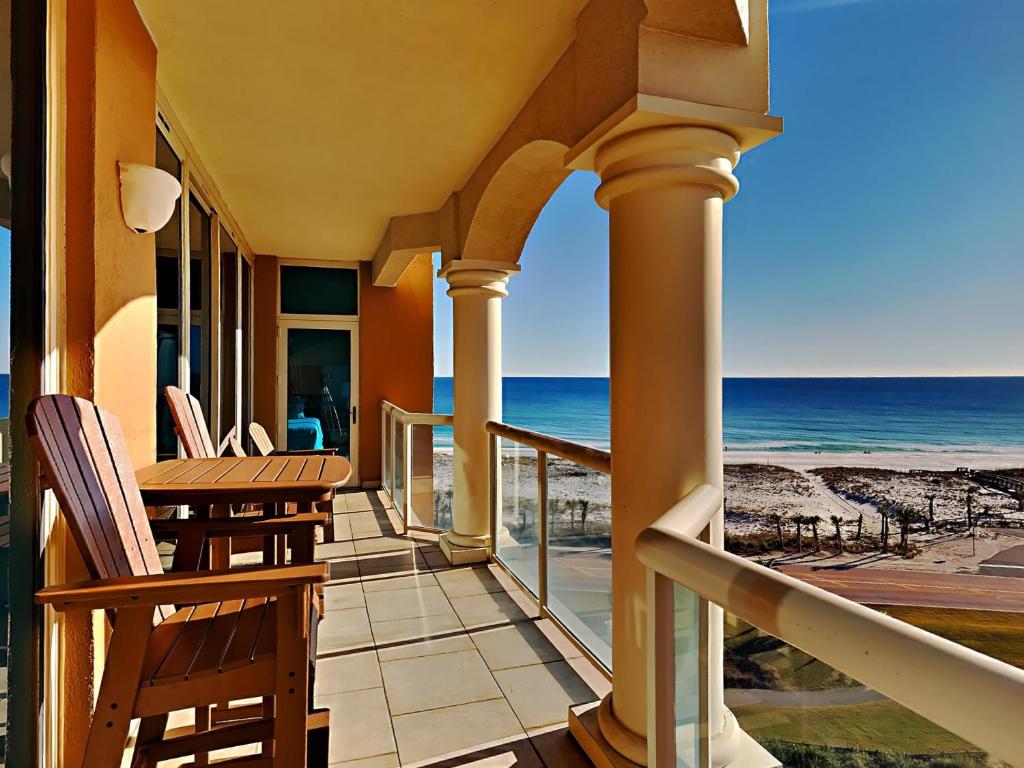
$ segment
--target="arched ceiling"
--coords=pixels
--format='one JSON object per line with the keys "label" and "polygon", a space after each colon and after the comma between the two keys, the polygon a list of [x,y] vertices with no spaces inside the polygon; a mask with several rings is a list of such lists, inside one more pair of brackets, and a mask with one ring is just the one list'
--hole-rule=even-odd
{"label": "arched ceiling", "polygon": [[298,259],[371,259],[391,216],[437,210],[452,191],[461,187],[572,40],[576,18],[586,0],[445,0],[436,3],[401,0],[305,0],[285,3],[269,0],[136,0],[158,47],[158,81],[253,249]]}

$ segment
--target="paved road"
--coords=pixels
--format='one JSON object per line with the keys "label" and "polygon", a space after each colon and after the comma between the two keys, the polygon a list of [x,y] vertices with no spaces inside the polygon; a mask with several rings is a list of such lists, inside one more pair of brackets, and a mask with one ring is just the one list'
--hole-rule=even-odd
{"label": "paved road", "polygon": [[855,705],[887,700],[885,696],[869,688],[862,686],[855,687],[815,690],[725,689],[725,704],[731,707],[749,705],[761,705],[777,707],[814,707]]}
{"label": "paved road", "polygon": [[868,569],[847,569],[823,568],[805,565],[787,565],[780,568],[782,572],[857,602],[872,605],[892,605],[1024,612],[1024,579],[960,574],[949,574],[874,568]]}

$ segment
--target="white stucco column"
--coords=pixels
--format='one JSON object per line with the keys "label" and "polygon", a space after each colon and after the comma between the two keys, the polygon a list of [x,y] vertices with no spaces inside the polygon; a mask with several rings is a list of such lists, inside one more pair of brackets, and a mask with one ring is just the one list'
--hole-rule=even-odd
{"label": "white stucco column", "polygon": [[487,560],[490,531],[489,515],[490,489],[489,441],[485,426],[487,420],[501,420],[502,371],[501,358],[501,301],[507,294],[508,277],[519,270],[518,265],[487,260],[452,260],[438,272],[449,284],[448,294],[453,299],[453,346],[454,484],[452,529],[442,535],[440,543],[443,552],[454,565]]}
{"label": "white stucco column", "polygon": [[[668,126],[637,131],[611,139],[598,149],[594,164],[602,180],[595,199],[610,213],[610,403],[612,456],[613,692],[598,714],[601,732],[611,745],[638,764],[646,764],[647,698],[646,584],[645,571],[633,552],[637,535],[701,482],[722,488],[722,350],[721,323],[723,203],[736,193],[739,185],[732,171],[740,157],[737,142],[728,133],[703,127]],[[709,643],[709,731],[713,737],[726,729],[728,714],[722,701],[722,616],[716,609],[711,615]],[[722,545],[723,523],[720,511],[712,526],[712,542]],[[727,748],[713,745],[714,765],[723,765]]]}

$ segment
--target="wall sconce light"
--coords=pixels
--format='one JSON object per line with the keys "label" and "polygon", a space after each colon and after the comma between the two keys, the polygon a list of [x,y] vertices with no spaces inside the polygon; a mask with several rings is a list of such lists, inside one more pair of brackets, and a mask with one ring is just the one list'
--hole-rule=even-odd
{"label": "wall sconce light", "polygon": [[172,175],[158,168],[139,164],[119,162],[121,204],[124,221],[129,228],[138,233],[152,233],[163,227],[170,219],[174,211],[174,204],[181,194],[181,184]]}

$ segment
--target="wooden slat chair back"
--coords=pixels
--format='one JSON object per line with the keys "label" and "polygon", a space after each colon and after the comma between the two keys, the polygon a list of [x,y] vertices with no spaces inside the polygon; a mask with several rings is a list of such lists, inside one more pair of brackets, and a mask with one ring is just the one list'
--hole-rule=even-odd
{"label": "wooden slat chair back", "polygon": [[[250,570],[164,574],[117,418],[88,401],[64,395],[38,397],[29,408],[27,423],[31,443],[92,574],[92,582],[47,587],[36,594],[36,603],[52,605],[57,611],[106,608],[114,626],[82,765],[86,768],[105,768],[121,763],[133,718],[141,718],[132,767],[155,768],[158,762],[193,755],[204,765],[210,751],[248,744],[263,744],[262,758],[250,758],[244,765],[283,768],[306,765],[308,727],[317,726],[319,764],[326,764],[329,722],[325,711],[311,719],[308,709],[316,644],[317,608],[311,588],[326,581],[326,568],[312,564]],[[237,702],[262,696],[264,703],[254,718],[174,737],[166,733],[168,713],[195,708],[205,712],[213,704]],[[164,605],[164,599],[186,607]]]}
{"label": "wooden slat chair back", "polygon": [[249,434],[258,453],[263,456],[271,455],[275,449],[274,445],[264,427],[255,421],[249,424]]}
{"label": "wooden slat chair back", "polygon": [[164,392],[175,426],[175,431],[181,442],[187,458],[214,458],[218,455],[212,441],[208,427],[199,402],[195,397],[174,386],[166,386]]}
{"label": "wooden slat chair back", "polygon": [[[117,418],[89,401],[64,395],[54,395],[38,398],[29,408],[28,431],[37,457],[61,507],[93,579],[161,574],[163,569]],[[157,619],[167,618],[176,611],[173,606],[163,605],[156,610]]]}

